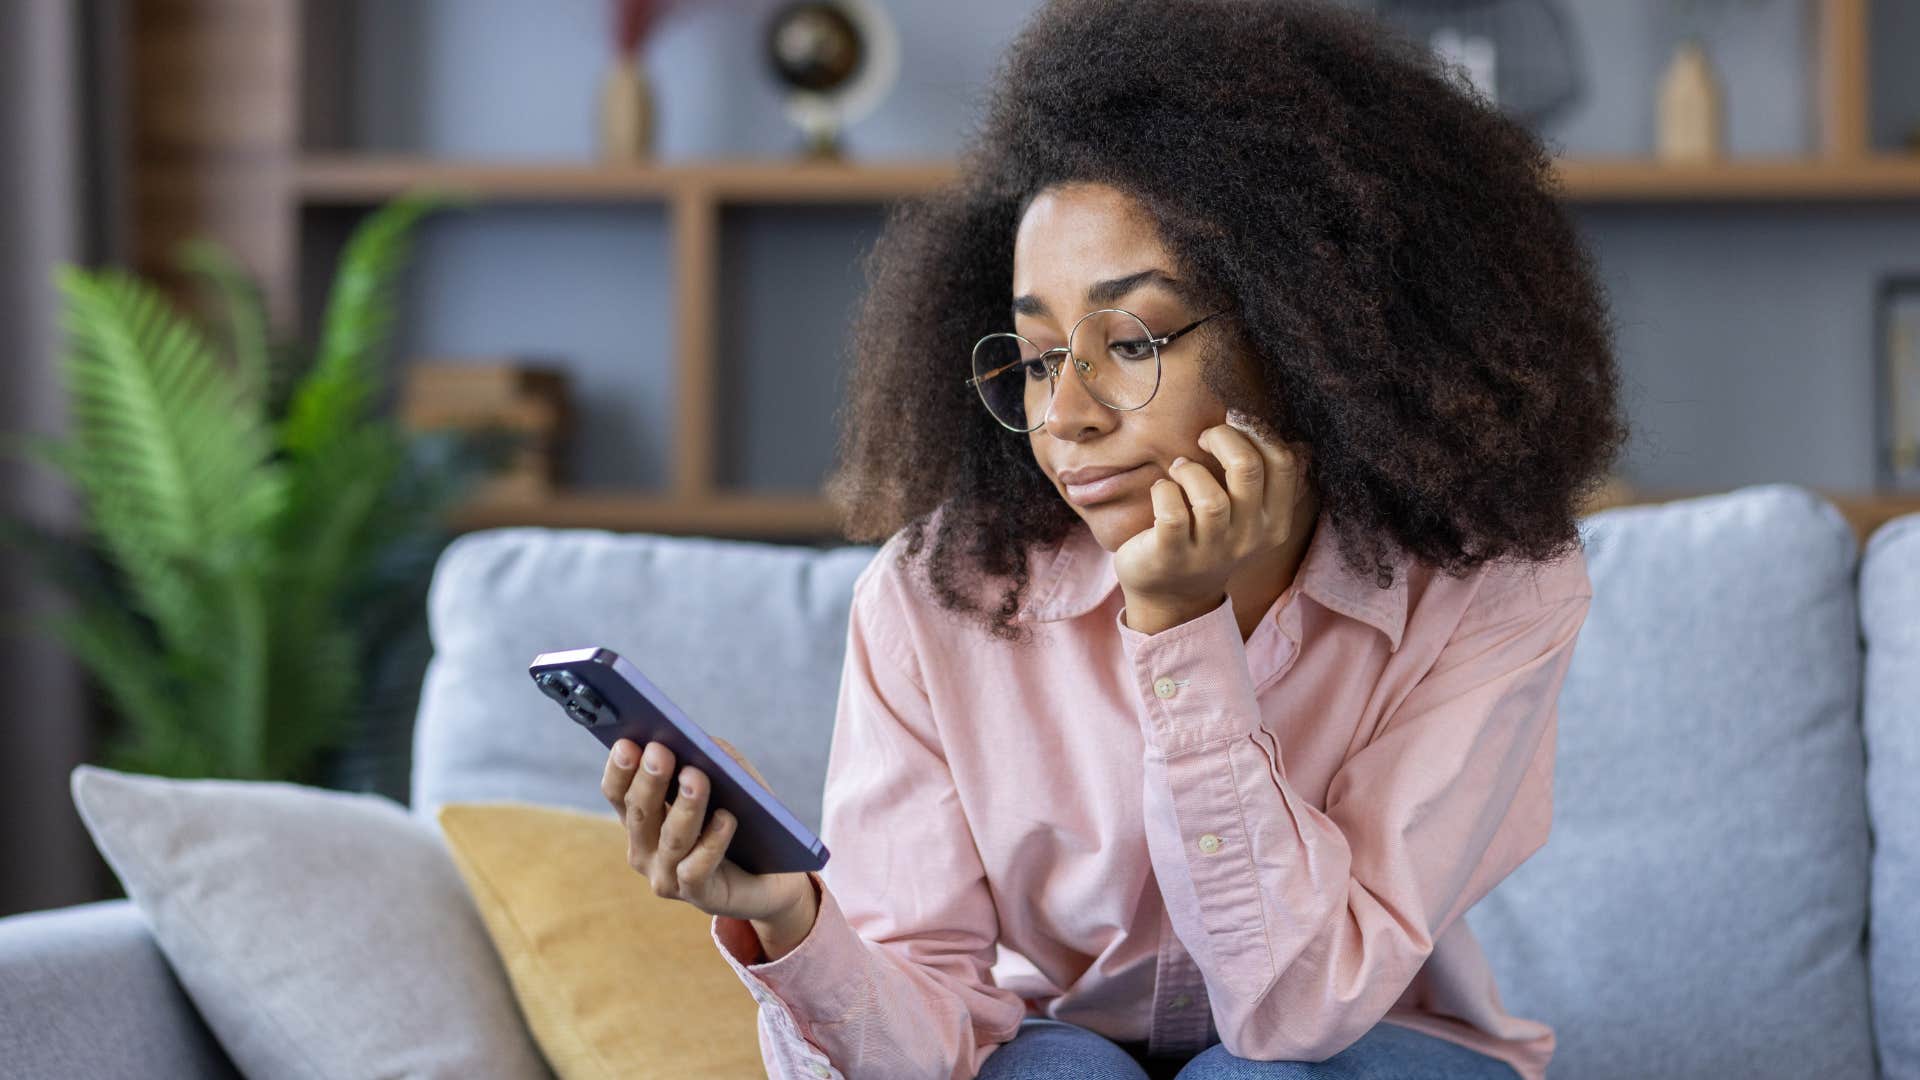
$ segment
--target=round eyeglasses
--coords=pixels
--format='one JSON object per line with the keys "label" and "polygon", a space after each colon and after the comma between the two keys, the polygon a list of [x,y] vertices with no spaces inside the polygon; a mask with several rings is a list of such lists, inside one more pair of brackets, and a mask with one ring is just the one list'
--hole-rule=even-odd
{"label": "round eyeglasses", "polygon": [[1094,399],[1117,411],[1133,411],[1146,405],[1156,393],[1160,379],[1160,350],[1222,312],[1213,312],[1171,333],[1156,338],[1140,318],[1123,309],[1109,308],[1086,313],[1070,328],[1067,346],[1042,350],[1018,333],[1000,332],[982,337],[972,349],[972,376],[967,379],[996,421],[1011,431],[1026,433],[1038,428],[1047,416],[1065,358],[1072,357],[1077,376]]}

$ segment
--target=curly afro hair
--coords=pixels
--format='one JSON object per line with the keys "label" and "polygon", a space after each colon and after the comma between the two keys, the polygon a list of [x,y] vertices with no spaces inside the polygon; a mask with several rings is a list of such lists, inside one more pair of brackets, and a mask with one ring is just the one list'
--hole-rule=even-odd
{"label": "curly afro hair", "polygon": [[[1267,436],[1309,447],[1305,471],[1348,564],[1391,586],[1393,547],[1453,576],[1497,557],[1549,560],[1579,546],[1578,515],[1626,441],[1609,316],[1591,261],[1562,207],[1550,155],[1538,138],[1477,95],[1421,46],[1369,15],[1325,4],[1284,0],[1055,0],[1031,18],[998,66],[983,118],[967,133],[953,183],[894,204],[864,265],[868,286],[854,321],[847,400],[838,413],[837,461],[826,488],[850,540],[879,541],[905,530],[903,562],[932,542],[928,570],[940,606],[977,618],[994,637],[1016,641],[1031,548],[1060,541],[1077,520],[1021,439],[996,424],[964,381],[972,342],[1008,319],[1015,228],[1038,191],[1071,180],[1108,183],[1149,210],[1194,302],[1232,314],[1200,360],[1203,382]],[[1257,385],[1231,378],[1233,349],[1257,360]],[[1007,583],[997,595],[979,588],[990,577]]]}

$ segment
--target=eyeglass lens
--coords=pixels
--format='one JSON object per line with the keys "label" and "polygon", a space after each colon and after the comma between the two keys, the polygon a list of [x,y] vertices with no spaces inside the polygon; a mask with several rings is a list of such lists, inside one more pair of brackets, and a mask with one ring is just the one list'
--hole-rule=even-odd
{"label": "eyeglass lens", "polygon": [[1118,308],[1091,312],[1073,326],[1067,345],[1074,363],[1058,353],[1043,359],[1041,350],[1030,341],[1010,333],[988,335],[975,346],[972,368],[982,399],[997,421],[1018,431],[1031,431],[1043,422],[1054,392],[1054,381],[1048,370],[1048,363],[1061,365],[1060,378],[1069,377],[1064,368],[1071,367],[1091,396],[1113,409],[1130,410],[1143,406],[1157,389],[1159,378],[1158,350],[1144,321]]}

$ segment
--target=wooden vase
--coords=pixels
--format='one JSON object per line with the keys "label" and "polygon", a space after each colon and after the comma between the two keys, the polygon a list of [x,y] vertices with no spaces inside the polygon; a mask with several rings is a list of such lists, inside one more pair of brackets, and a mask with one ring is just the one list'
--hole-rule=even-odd
{"label": "wooden vase", "polygon": [[634,56],[617,61],[602,83],[600,107],[599,146],[601,160],[609,162],[635,162],[651,158],[653,150],[654,104],[652,92],[644,65]]}
{"label": "wooden vase", "polygon": [[1659,89],[1656,156],[1667,161],[1710,162],[1722,158],[1722,101],[1717,82],[1705,52],[1697,40],[1689,39],[1677,48]]}

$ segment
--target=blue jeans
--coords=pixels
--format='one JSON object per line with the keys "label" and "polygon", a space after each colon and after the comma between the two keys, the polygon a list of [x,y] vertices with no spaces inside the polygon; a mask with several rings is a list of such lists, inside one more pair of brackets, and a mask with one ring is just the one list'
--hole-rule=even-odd
{"label": "blue jeans", "polygon": [[1218,1042],[1187,1058],[1145,1058],[1143,1044],[1121,1045],[1085,1028],[1047,1018],[1024,1019],[1016,1036],[986,1057],[977,1080],[1035,1080],[1061,1078],[1080,1080],[1299,1080],[1515,1080],[1517,1073],[1509,1064],[1456,1043],[1382,1021],[1356,1043],[1323,1063],[1237,1059]]}

